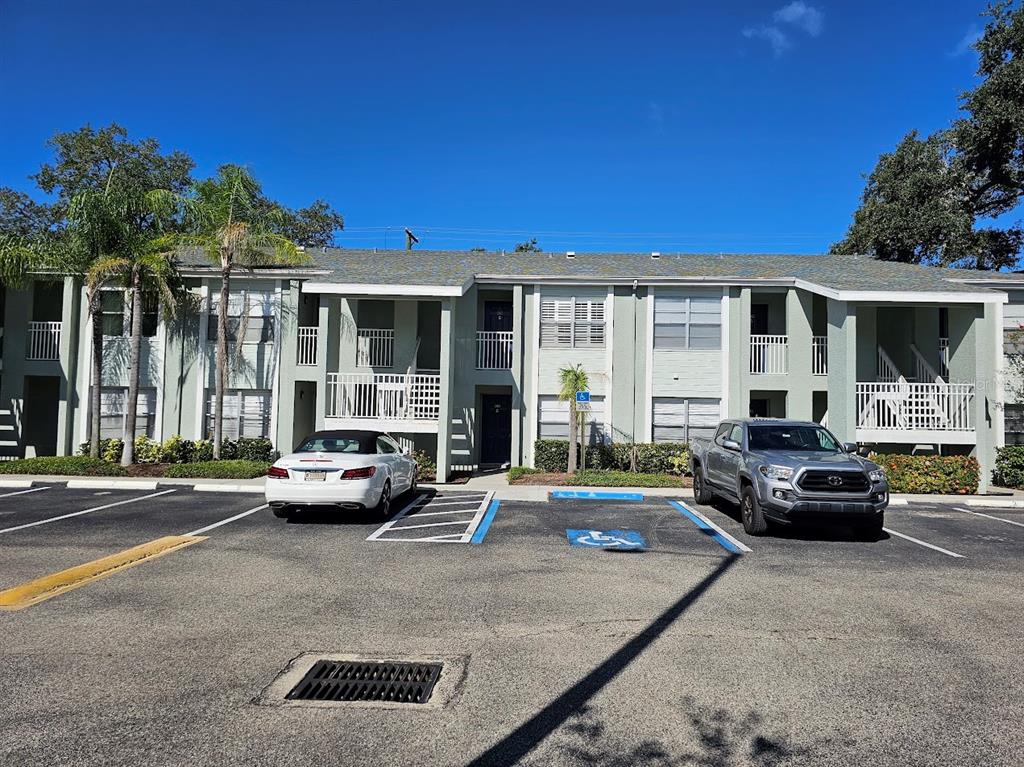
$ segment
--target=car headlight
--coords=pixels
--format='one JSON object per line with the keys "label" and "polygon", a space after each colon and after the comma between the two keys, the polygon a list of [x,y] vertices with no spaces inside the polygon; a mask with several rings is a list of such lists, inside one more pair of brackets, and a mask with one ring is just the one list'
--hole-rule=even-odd
{"label": "car headlight", "polygon": [[885,480],[885,472],[881,469],[877,469],[869,472],[869,478],[872,483],[879,483]]}
{"label": "car headlight", "polygon": [[789,480],[792,476],[794,470],[788,467],[772,465],[763,465],[759,467],[760,473],[767,478],[775,480]]}

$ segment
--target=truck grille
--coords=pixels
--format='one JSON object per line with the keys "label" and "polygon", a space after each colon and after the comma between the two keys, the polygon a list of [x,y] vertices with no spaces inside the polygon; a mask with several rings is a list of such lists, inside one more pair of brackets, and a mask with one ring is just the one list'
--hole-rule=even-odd
{"label": "truck grille", "polygon": [[861,472],[851,472],[820,470],[808,470],[801,477],[798,482],[800,489],[811,492],[864,492],[868,490],[869,484],[867,477]]}

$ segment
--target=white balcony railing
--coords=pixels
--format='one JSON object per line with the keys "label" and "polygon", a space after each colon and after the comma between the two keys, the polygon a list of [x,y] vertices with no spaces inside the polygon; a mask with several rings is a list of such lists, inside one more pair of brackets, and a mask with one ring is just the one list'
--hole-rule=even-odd
{"label": "white balcony railing", "polygon": [[356,365],[360,367],[392,367],[394,350],[394,329],[374,329],[362,328],[357,330]]}
{"label": "white balcony railing", "polygon": [[513,336],[512,331],[477,331],[477,369],[486,370],[504,370],[511,369],[512,362]]}
{"label": "white balcony railing", "polygon": [[857,429],[883,431],[973,431],[973,402],[975,385],[967,383],[913,383],[903,381],[899,382],[856,382]]}
{"label": "white balcony railing", "polygon": [[28,322],[27,350],[26,357],[29,360],[59,360],[61,330],[62,322]]}
{"label": "white balcony railing", "polygon": [[750,335],[750,374],[784,374],[788,372],[788,337],[784,335]]}
{"label": "white balcony railing", "polygon": [[396,420],[437,420],[440,413],[440,376],[416,374],[351,374],[329,373],[327,377],[326,417],[333,418]]}
{"label": "white balcony railing", "polygon": [[297,364],[301,366],[315,366],[317,363],[318,347],[318,338],[319,328],[315,326],[300,326],[298,329],[297,346]]}
{"label": "white balcony railing", "polygon": [[828,351],[827,336],[812,336],[812,375],[819,376],[825,376],[828,372]]}

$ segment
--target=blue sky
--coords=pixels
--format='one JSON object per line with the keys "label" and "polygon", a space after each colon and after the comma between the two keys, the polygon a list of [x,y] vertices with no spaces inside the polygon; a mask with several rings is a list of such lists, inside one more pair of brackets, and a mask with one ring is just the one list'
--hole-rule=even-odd
{"label": "blue sky", "polygon": [[347,218],[341,246],[395,246],[402,226],[413,226],[427,248],[509,247],[533,232],[546,250],[821,252],[843,234],[862,188],[862,175],[911,128],[932,132],[956,117],[957,95],[972,84],[976,57],[964,44],[981,26],[981,0],[860,0],[661,2],[294,2],[0,0],[0,184],[30,190],[27,178],[47,156],[44,140],[55,131],[119,121],[137,137],[149,135],[192,154],[204,176],[226,161],[249,165],[271,196],[296,207],[318,196],[330,200]]}

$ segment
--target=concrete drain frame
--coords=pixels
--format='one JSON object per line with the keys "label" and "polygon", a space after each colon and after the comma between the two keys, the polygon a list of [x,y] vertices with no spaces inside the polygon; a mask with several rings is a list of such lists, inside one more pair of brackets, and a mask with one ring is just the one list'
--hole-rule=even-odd
{"label": "concrete drain frame", "polygon": [[[462,655],[435,655],[365,654],[314,652],[305,652],[291,660],[285,668],[252,702],[258,705],[285,707],[329,709],[361,708],[412,711],[428,711],[446,707],[454,698],[465,680],[469,657]],[[328,661],[354,663],[441,664],[442,668],[427,703],[419,703],[388,701],[344,701],[297,699],[287,697],[319,661]]]}

